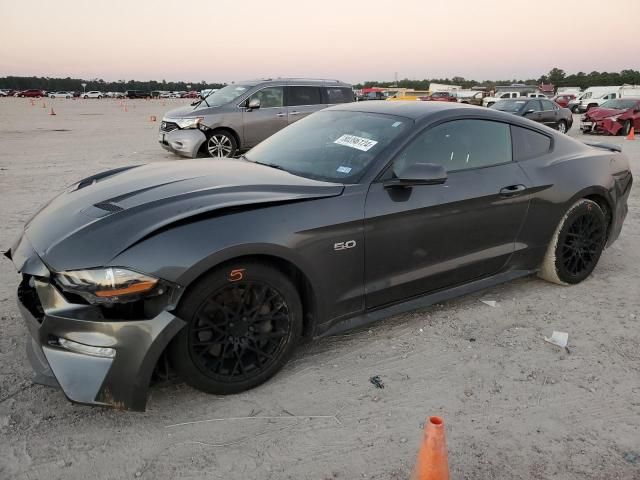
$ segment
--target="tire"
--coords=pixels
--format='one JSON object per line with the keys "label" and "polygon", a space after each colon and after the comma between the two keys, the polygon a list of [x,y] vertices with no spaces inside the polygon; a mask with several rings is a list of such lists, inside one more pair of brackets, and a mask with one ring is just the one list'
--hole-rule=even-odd
{"label": "tire", "polygon": [[173,340],[169,348],[169,356],[173,366],[186,383],[201,391],[217,394],[230,394],[237,393],[256,387],[270,378],[286,364],[301,339],[303,324],[303,311],[299,295],[291,281],[281,272],[265,264],[256,262],[230,263],[227,268],[219,268],[206,275],[187,291],[178,308],[177,315],[188,323]]}
{"label": "tire", "polygon": [[626,120],[623,126],[620,130],[620,135],[625,136],[629,135],[630,132],[632,127],[632,122],[629,118],[629,120]]}
{"label": "tire", "polygon": [[102,99],[102,95],[101,97],[100,95],[96,98],[101,99]]}
{"label": "tire", "polygon": [[82,98],[87,99],[88,99],[88,96],[86,95]]}
{"label": "tire", "polygon": [[597,264],[605,245],[606,239],[607,222],[605,214],[596,202],[586,199],[579,199],[566,213],[560,222],[550,242],[538,275],[541,278],[551,282],[563,285],[580,283],[590,275]]}
{"label": "tire", "polygon": [[568,130],[567,126],[567,122],[564,120],[560,120],[557,125],[557,130],[561,133],[566,134]]}
{"label": "tire", "polygon": [[225,130],[214,130],[208,137],[205,143],[205,148],[206,152],[210,157],[217,158],[223,157],[224,158],[230,158],[235,156],[238,148],[237,142],[233,134]]}
{"label": "tire", "polygon": [[577,114],[578,112],[578,107],[579,109],[578,105],[575,105],[571,107],[571,109],[572,113]]}
{"label": "tire", "polygon": [[589,104],[586,109],[586,112],[590,112],[588,111],[592,108],[595,108],[599,105],[595,104]]}
{"label": "tire", "polygon": [[494,105],[495,102],[490,102],[487,104],[487,108],[489,108],[493,105]]}

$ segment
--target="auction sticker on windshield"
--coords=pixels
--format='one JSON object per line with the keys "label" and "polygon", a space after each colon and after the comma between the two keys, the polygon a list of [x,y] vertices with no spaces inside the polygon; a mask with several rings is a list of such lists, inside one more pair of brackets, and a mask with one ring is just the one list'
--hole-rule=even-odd
{"label": "auction sticker on windshield", "polygon": [[337,144],[357,149],[365,152],[369,150],[379,142],[373,140],[353,135],[344,134],[333,142]]}

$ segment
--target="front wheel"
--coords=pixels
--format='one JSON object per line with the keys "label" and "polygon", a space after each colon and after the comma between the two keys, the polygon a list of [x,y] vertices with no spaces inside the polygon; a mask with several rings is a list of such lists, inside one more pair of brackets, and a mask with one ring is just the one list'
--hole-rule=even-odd
{"label": "front wheel", "polygon": [[82,98],[87,99],[88,99],[88,96],[86,95]]}
{"label": "front wheel", "polygon": [[620,134],[623,136],[627,136],[631,132],[632,126],[632,121],[629,119],[628,121],[627,119],[620,130]]}
{"label": "front wheel", "polygon": [[560,120],[557,125],[557,130],[561,133],[566,134],[567,132],[567,122],[563,120]]}
{"label": "front wheel", "polygon": [[206,143],[206,151],[210,157],[232,157],[236,154],[237,148],[237,143],[233,135],[225,131],[214,131],[209,137]]}
{"label": "front wheel", "polygon": [[487,107],[492,107],[490,106],[494,105],[495,102],[489,102],[487,105]]}
{"label": "front wheel", "polygon": [[560,222],[549,245],[538,275],[548,281],[560,284],[576,284],[587,278],[592,272],[597,264],[605,245],[607,225],[606,217],[600,206],[596,202],[586,199],[580,199],[567,212]]}
{"label": "front wheel", "polygon": [[254,262],[238,262],[212,272],[204,277],[186,293],[178,309],[177,316],[188,322],[171,343],[169,354],[173,366],[188,384],[202,391],[218,394],[229,394],[241,392],[263,383],[277,372],[289,359],[302,335],[302,307],[299,295],[291,281],[280,271],[265,264]]}

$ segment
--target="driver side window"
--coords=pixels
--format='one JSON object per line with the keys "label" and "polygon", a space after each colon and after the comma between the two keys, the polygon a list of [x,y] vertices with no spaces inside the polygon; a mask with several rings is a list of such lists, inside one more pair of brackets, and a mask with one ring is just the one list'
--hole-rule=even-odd
{"label": "driver side window", "polygon": [[251,99],[260,99],[260,108],[262,109],[266,108],[281,107],[283,106],[283,87],[267,87],[255,93],[251,96]]}
{"label": "driver side window", "polygon": [[449,172],[483,167],[512,161],[512,149],[509,125],[500,122],[472,119],[464,119],[447,122],[428,129],[422,132],[397,156],[392,168],[392,172],[401,172],[407,167],[416,163],[429,163],[443,166]]}

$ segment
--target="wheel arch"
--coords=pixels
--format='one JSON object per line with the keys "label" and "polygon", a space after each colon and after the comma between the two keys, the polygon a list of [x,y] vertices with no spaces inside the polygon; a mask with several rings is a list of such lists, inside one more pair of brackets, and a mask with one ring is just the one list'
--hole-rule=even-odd
{"label": "wheel arch", "polygon": [[568,208],[580,199],[585,199],[593,201],[603,210],[607,224],[607,228],[606,237],[608,242],[609,235],[613,221],[614,203],[607,190],[601,186],[593,186],[583,190],[574,196],[568,204]]}
{"label": "wheel arch", "polygon": [[206,145],[208,141],[210,136],[217,132],[223,131],[228,133],[232,135],[236,141],[237,149],[239,150],[242,148],[241,141],[239,134],[233,128],[226,126],[220,126],[212,128],[206,132],[206,138],[204,142],[200,145],[199,150],[203,150],[206,149]]}
{"label": "wheel arch", "polygon": [[272,252],[263,252],[261,253],[239,253],[227,256],[223,259],[211,263],[190,278],[188,283],[184,284],[185,292],[213,270],[228,268],[232,269],[236,265],[242,262],[257,262],[271,266],[287,276],[291,280],[299,294],[303,309],[303,336],[309,337],[314,335],[315,329],[322,317],[317,286],[305,269],[291,259]]}

